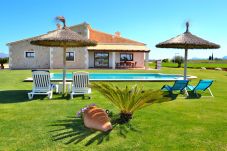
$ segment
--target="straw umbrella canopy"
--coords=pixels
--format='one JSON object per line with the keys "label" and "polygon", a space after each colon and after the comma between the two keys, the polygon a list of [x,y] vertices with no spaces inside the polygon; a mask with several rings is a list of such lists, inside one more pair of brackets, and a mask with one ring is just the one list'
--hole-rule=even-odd
{"label": "straw umbrella canopy", "polygon": [[65,18],[62,16],[58,16],[60,17],[55,18],[59,21],[63,23],[63,27],[56,30],[48,33],[44,35],[38,37],[32,40],[31,41],[30,43],[34,45],[50,47],[62,47],[63,49],[63,90],[63,96],[65,92],[65,87],[66,77],[65,79],[66,71],[66,48],[79,47],[94,46],[98,44],[94,41],[92,41],[83,37],[77,33],[68,28],[65,23]]}
{"label": "straw umbrella canopy", "polygon": [[189,32],[189,22],[187,22],[186,25],[186,32],[185,32],[182,34],[168,40],[160,43],[155,46],[158,48],[172,48],[183,49],[185,50],[184,65],[184,80],[186,80],[187,72],[187,65],[188,49],[216,49],[220,48],[220,45],[210,42],[194,35]]}

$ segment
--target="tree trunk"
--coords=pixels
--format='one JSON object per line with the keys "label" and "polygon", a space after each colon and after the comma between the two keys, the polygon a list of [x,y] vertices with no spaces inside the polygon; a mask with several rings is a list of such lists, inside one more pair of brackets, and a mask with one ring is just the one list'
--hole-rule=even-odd
{"label": "tree trunk", "polygon": [[178,63],[178,68],[182,67],[181,66],[181,63]]}

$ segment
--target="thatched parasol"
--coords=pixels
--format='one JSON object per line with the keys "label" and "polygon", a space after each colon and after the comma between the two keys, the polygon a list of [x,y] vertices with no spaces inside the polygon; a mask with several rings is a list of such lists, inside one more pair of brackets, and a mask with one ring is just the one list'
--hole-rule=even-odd
{"label": "thatched parasol", "polygon": [[44,46],[49,47],[62,47],[64,52],[63,53],[63,67],[64,65],[63,72],[63,96],[65,92],[65,84],[66,78],[65,80],[66,68],[66,49],[68,48],[75,47],[79,47],[94,46],[98,44],[94,41],[89,40],[85,38],[73,31],[66,27],[65,20],[66,19],[62,16],[55,18],[63,23],[63,27],[54,31],[48,33],[32,40],[30,43],[34,45]]}
{"label": "thatched parasol", "polygon": [[174,38],[172,38],[169,40],[163,42],[156,45],[157,48],[170,48],[185,49],[184,73],[184,78],[186,81],[187,71],[187,63],[188,49],[215,49],[220,48],[220,45],[215,44],[198,37],[194,35],[189,32],[189,22],[187,22],[186,25],[186,32]]}

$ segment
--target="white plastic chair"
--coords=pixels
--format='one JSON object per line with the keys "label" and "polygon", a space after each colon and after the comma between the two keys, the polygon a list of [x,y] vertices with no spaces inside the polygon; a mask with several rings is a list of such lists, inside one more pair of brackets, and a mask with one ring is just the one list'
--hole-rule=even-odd
{"label": "white plastic chair", "polygon": [[[91,92],[91,88],[89,88],[89,73],[85,72],[76,72],[74,73],[73,74],[73,78],[72,91],[70,95],[72,100],[73,98],[74,95],[79,95],[90,94]],[[89,98],[90,100],[90,97]]]}
{"label": "white plastic chair", "polygon": [[29,99],[33,99],[33,96],[36,95],[47,95],[50,100],[52,97],[54,87],[56,88],[56,92],[58,92],[58,86],[53,84],[51,84],[50,79],[50,75],[49,71],[40,71],[36,70],[38,71],[32,71],[33,83],[33,85],[32,92],[30,92],[28,93],[28,97]]}

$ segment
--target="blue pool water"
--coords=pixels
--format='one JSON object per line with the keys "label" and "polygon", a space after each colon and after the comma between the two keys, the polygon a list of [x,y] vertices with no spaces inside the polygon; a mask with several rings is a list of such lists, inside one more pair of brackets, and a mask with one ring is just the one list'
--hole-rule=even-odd
{"label": "blue pool water", "polygon": [[[183,78],[184,77],[180,75],[166,74],[157,74],[139,73],[115,73],[117,74],[109,73],[90,73],[89,75],[90,81],[169,81],[182,80]],[[62,80],[62,73],[55,73],[51,74],[51,80],[59,81]],[[66,75],[66,79],[67,81],[71,81],[72,79],[72,73],[67,73]]]}

